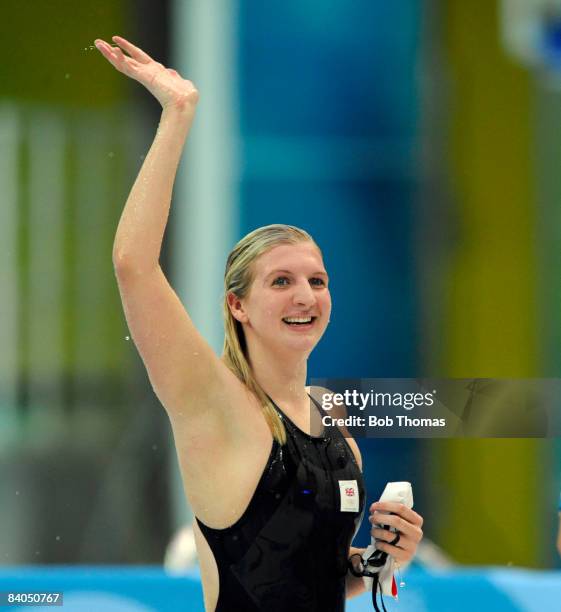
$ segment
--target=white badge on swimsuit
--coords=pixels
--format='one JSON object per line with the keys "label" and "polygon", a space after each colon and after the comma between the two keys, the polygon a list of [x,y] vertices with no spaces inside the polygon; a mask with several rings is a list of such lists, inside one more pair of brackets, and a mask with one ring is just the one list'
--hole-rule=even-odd
{"label": "white badge on swimsuit", "polygon": [[358,512],[360,502],[358,485],[356,480],[339,480],[341,503],[341,512]]}

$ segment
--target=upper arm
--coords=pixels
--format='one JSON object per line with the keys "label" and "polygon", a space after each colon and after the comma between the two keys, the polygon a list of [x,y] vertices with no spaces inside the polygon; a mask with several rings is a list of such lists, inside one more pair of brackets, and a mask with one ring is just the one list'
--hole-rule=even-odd
{"label": "upper arm", "polygon": [[[346,439],[354,454],[360,469],[362,472],[362,457],[358,445],[347,429],[346,425],[339,425],[338,427],[343,435]],[[314,387],[310,387],[310,393],[315,400],[321,405],[323,405],[322,400],[323,395],[327,394],[332,395],[332,393],[329,389],[322,387],[316,386]],[[338,406],[334,404],[330,411],[330,415],[334,418],[338,419],[342,418],[343,419],[348,416],[346,407],[344,405]]]}
{"label": "upper arm", "polygon": [[115,269],[125,315],[131,335],[144,363],[153,389],[166,410],[171,414],[188,409],[192,406],[204,407],[223,382],[226,368],[194,326],[184,307],[163,273],[159,265],[140,274],[129,268]]}

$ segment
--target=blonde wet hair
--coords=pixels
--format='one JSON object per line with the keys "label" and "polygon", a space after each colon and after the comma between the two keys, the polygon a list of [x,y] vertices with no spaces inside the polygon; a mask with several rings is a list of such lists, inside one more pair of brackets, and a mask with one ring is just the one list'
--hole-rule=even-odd
{"label": "blonde wet hair", "polygon": [[267,395],[255,378],[247,357],[247,348],[242,324],[234,318],[228,304],[228,294],[232,293],[239,299],[243,299],[248,293],[254,278],[254,263],[258,257],[276,246],[297,244],[303,242],[311,242],[321,251],[311,236],[305,230],[289,225],[275,224],[258,228],[248,234],[238,242],[228,257],[225,270],[223,311],[225,334],[223,353],[225,363],[257,398],[261,405],[264,416],[274,438],[281,444],[286,444],[286,431],[283,423]]}

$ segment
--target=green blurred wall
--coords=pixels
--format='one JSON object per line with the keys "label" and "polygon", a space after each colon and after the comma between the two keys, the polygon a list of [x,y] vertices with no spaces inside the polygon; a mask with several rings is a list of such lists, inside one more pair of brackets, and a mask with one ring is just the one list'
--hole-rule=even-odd
{"label": "green blurred wall", "polygon": [[23,101],[86,106],[98,106],[113,102],[122,97],[127,80],[113,70],[98,70],[100,57],[97,49],[85,51],[98,36],[109,40],[113,34],[128,35],[127,20],[128,2],[105,0],[74,2],[59,0],[21,2],[14,0],[2,0],[2,61],[0,65],[0,97]]}
{"label": "green blurred wall", "polygon": [[[448,161],[461,227],[444,300],[446,350],[441,370],[451,377],[533,377],[539,374],[536,289],[535,181],[533,174],[532,86],[527,72],[507,60],[499,44],[498,2],[485,0],[452,0],[442,3],[445,35],[450,64],[452,117],[449,128]],[[439,542],[461,563],[540,565],[540,525],[531,519],[542,499],[537,477],[540,461],[539,445],[531,440],[485,440],[452,440],[435,445],[433,471],[438,508]]]}
{"label": "green blurred wall", "polygon": [[[23,408],[36,402],[30,387],[44,388],[43,403],[70,408],[83,393],[79,388],[82,384],[100,390],[87,395],[102,405],[113,401],[132,351],[124,339],[126,332],[111,260],[113,235],[136,168],[142,161],[132,157],[145,133],[136,134],[134,120],[141,115],[128,112],[129,92],[137,85],[117,72],[91,45],[97,36],[109,40],[116,32],[135,40],[135,21],[130,19],[131,7],[128,2],[101,0],[71,3],[60,1],[22,3],[8,0],[2,3],[3,28],[0,43],[0,102],[13,113],[17,126],[17,150],[12,153],[18,160],[17,194],[18,336],[18,405]],[[38,271],[46,278],[53,275],[52,296],[44,291],[37,298]],[[37,330],[61,329],[60,347],[56,333],[46,334],[55,344],[38,337]],[[52,218],[37,241],[37,218]],[[53,391],[52,399],[46,389],[61,387],[63,392]],[[45,161],[38,169],[37,154]],[[58,358],[59,347],[62,351],[62,363]]]}

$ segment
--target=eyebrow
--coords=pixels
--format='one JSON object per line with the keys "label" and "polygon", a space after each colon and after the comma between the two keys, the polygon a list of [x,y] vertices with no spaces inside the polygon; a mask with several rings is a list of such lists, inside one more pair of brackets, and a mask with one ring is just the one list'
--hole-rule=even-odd
{"label": "eyebrow", "polygon": [[[293,275],[293,274],[294,273],[289,270],[285,270],[279,269],[278,270],[274,270],[269,273],[264,278],[268,278],[274,274],[281,273]],[[318,275],[320,275],[328,277],[327,272],[325,271],[318,271],[311,273],[311,276]]]}

